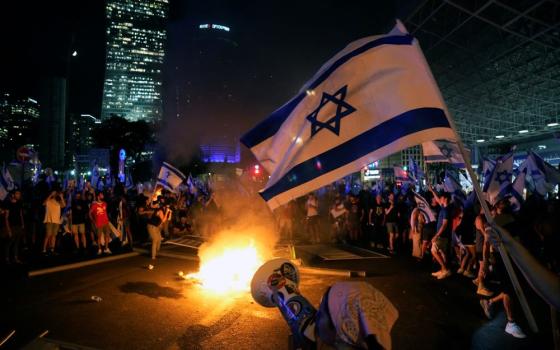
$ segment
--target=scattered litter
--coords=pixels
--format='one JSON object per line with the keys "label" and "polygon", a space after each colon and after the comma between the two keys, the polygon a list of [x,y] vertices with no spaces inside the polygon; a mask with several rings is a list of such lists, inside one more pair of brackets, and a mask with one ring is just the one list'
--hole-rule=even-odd
{"label": "scattered litter", "polygon": [[148,265],[148,269],[151,270],[155,269],[154,268],[154,265],[150,265],[152,264]]}
{"label": "scattered litter", "polygon": [[93,295],[92,297],[91,295],[91,300],[95,301],[96,302],[101,302],[103,299],[101,297]]}

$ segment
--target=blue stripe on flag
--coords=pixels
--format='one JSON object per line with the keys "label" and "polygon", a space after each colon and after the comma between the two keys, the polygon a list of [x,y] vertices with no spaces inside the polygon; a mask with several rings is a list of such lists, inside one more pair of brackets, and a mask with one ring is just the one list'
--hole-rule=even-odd
{"label": "blue stripe on flag", "polygon": [[[274,112],[270,116],[244,135],[240,140],[246,147],[251,148],[257,145],[276,134],[283,123],[298,105],[306,96],[306,91],[302,91],[289,102],[279,109]],[[314,89],[326,80],[333,72],[352,58],[365,52],[373,48],[383,45],[412,45],[413,37],[409,35],[399,35],[397,36],[389,36],[373,40],[341,57],[337,60],[327,69],[312,83],[308,85],[307,89]]]}
{"label": "blue stripe on flag", "polygon": [[167,181],[160,179],[159,180],[158,178],[157,183],[162,185],[162,186],[167,188],[168,190],[173,191],[174,191],[173,185],[172,187]]}
{"label": "blue stripe on flag", "polygon": [[[370,129],[350,140],[331,149],[317,156],[307,160],[295,166],[289,171],[276,183],[269,188],[261,192],[261,196],[267,201],[279,194],[301,185],[325,173],[332,171],[381,148],[401,138],[417,132],[433,128],[443,127],[451,128],[444,111],[438,108],[417,108],[401,114]],[[316,165],[318,160],[321,165],[320,169]]]}
{"label": "blue stripe on flag", "polygon": [[172,173],[178,177],[182,179],[182,181],[185,181],[186,179],[185,175],[177,169],[165,162],[163,162],[163,166],[167,169]]}

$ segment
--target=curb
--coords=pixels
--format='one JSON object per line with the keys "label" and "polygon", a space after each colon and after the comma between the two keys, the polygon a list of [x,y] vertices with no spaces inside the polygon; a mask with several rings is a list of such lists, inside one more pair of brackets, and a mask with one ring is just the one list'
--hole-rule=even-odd
{"label": "curb", "polygon": [[[192,261],[199,261],[199,260],[198,256],[192,256],[177,254],[169,253],[160,251],[156,254],[159,256],[167,257],[172,258],[185,260]],[[134,248],[134,252],[140,254],[151,254],[151,251],[144,249],[138,248]]]}
{"label": "curb", "polygon": [[30,271],[28,275],[29,277],[33,277],[63,271],[94,265],[113,261],[127,258],[140,255],[137,251],[123,254],[90,260],[69,264],[54,267],[43,269]]}
{"label": "curb", "polygon": [[314,274],[321,275],[327,275],[347,277],[367,277],[366,271],[360,271],[342,270],[332,269],[320,268],[302,267],[298,267],[298,270],[302,273]]}

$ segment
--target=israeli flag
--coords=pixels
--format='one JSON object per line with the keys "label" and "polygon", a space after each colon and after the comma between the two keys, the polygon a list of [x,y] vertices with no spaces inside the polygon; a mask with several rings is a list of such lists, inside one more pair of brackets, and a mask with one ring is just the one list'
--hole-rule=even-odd
{"label": "israeli flag", "polygon": [[91,184],[93,188],[97,190],[99,188],[100,178],[99,168],[97,162],[97,160],[94,164],[91,175]]}
{"label": "israeli flag", "polygon": [[513,151],[496,159],[496,164],[492,173],[492,175],[488,185],[487,194],[487,200],[493,205],[503,198],[508,192],[512,183],[513,169]]}
{"label": "israeli flag", "polygon": [[483,161],[482,171],[483,185],[482,191],[486,193],[490,184],[492,175],[496,164],[496,161],[491,159],[485,158]]}
{"label": "israeli flag", "polygon": [[[522,165],[522,170],[521,170],[511,186],[510,195],[512,196],[509,198],[510,204],[511,202],[512,210],[515,212],[519,211],[524,200],[523,196],[523,192],[525,188],[525,182],[528,169]],[[528,161],[526,160],[524,163]]]}
{"label": "israeli flag", "polygon": [[466,196],[459,181],[454,173],[447,171],[445,176],[443,185],[444,191],[450,193],[455,198],[453,199],[458,199],[464,202],[466,198]]}
{"label": "israeli flag", "polygon": [[157,183],[158,184],[171,191],[175,191],[186,179],[185,175],[179,170],[168,163],[163,162],[158,176]]}
{"label": "israeli flag", "polygon": [[444,111],[445,105],[437,86],[416,39],[408,34],[402,23],[398,22],[393,30],[385,35],[369,37],[353,42],[327,62],[312,79],[308,81],[296,96],[241,138],[242,143],[248,147],[271,176],[261,195],[272,209],[356,171],[371,163],[403,149],[428,141],[443,138],[455,141],[456,136]]}
{"label": "israeli flag", "polygon": [[459,168],[465,168],[465,160],[464,160],[457,143],[453,141],[443,140],[437,140],[435,141],[430,141],[422,143],[424,158],[426,163],[431,163],[440,162],[449,163]]}
{"label": "israeli flag", "polygon": [[2,184],[7,191],[12,191],[16,186],[8,168],[7,168],[5,164],[4,163],[2,170],[1,178]]}
{"label": "israeli flag", "polygon": [[425,175],[423,171],[418,165],[415,161],[412,156],[409,156],[409,168],[408,166],[409,172],[409,176],[411,176],[415,181],[420,182],[422,178],[425,178]]}
{"label": "israeli flag", "polygon": [[530,150],[527,160],[520,167],[520,171],[527,167],[527,175],[530,176],[532,182],[535,188],[536,192],[543,196],[548,192],[552,192],[555,186],[560,183],[560,172],[551,165],[545,161],[537,154],[531,151]]}
{"label": "israeli flag", "polygon": [[429,204],[425,198],[419,194],[415,192],[412,193],[414,193],[414,197],[417,207],[424,216],[426,220],[426,223],[435,222],[437,219],[435,214],[431,208]]}
{"label": "israeli flag", "polygon": [[408,172],[401,167],[397,166],[395,166],[393,167],[394,171],[394,176],[396,181],[399,181],[405,183],[414,182],[414,180],[410,177]]}

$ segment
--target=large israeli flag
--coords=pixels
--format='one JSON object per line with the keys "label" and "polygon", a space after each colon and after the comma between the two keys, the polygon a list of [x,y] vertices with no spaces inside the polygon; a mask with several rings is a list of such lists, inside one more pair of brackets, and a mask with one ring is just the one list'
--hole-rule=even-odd
{"label": "large israeli flag", "polygon": [[530,178],[535,188],[536,192],[543,196],[548,192],[552,192],[555,186],[560,183],[560,172],[551,165],[545,161],[537,154],[530,150],[526,161],[520,167],[520,171],[527,167],[527,174]]}
{"label": "large israeli flag", "polygon": [[157,184],[158,184],[171,191],[176,191],[177,188],[186,180],[186,176],[179,170],[168,163],[163,162],[158,175]]}
{"label": "large israeli flag", "polygon": [[455,140],[456,136],[445,113],[445,104],[417,41],[407,33],[403,25],[399,21],[393,30],[385,35],[369,37],[353,42],[325,64],[313,78],[306,83],[300,93],[245,135],[241,140],[254,154],[258,160],[271,175],[268,184],[261,194],[271,209],[361,169],[364,166],[402,149],[440,138]]}

